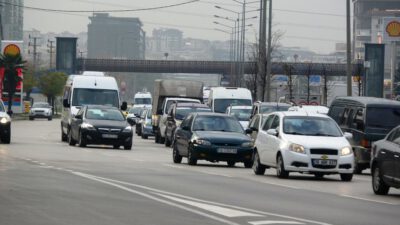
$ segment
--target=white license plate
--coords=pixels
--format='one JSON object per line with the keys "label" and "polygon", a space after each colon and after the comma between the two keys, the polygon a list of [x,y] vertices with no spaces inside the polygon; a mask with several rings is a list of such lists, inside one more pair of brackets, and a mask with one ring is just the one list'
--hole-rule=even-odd
{"label": "white license plate", "polygon": [[338,163],[337,162],[336,160],[324,160],[314,159],[313,161],[315,165],[319,165],[330,166],[334,166]]}
{"label": "white license plate", "polygon": [[114,134],[102,134],[103,139],[104,138],[113,139],[117,139],[118,137],[118,135]]}
{"label": "white license plate", "polygon": [[218,147],[217,152],[220,153],[235,154],[237,154],[237,149],[223,148],[219,148]]}

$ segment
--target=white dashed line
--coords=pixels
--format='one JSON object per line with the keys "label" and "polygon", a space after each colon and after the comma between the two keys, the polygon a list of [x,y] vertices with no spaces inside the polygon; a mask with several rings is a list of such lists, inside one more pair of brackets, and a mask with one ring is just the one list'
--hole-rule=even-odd
{"label": "white dashed line", "polygon": [[388,202],[376,200],[369,199],[365,198],[359,197],[348,195],[339,195],[339,196],[353,199],[367,201],[377,203],[385,204],[394,205],[399,205],[397,204]]}

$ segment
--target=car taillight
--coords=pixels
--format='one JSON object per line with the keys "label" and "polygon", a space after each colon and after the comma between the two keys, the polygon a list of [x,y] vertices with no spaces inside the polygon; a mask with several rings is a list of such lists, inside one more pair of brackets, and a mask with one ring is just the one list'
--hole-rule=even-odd
{"label": "car taillight", "polygon": [[367,148],[371,147],[371,142],[370,141],[366,139],[362,139],[360,144],[361,144],[362,147]]}

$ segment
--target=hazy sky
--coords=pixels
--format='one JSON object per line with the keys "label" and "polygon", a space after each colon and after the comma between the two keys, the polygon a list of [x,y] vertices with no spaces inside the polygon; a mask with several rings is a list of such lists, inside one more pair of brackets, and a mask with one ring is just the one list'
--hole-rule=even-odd
{"label": "hazy sky", "polygon": [[[278,29],[285,32],[281,43],[285,46],[290,47],[297,46],[307,48],[314,51],[324,53],[332,52],[336,42],[345,42],[345,18],[346,0],[273,0],[273,8],[274,30]],[[217,28],[230,29],[212,23],[218,21],[227,25],[231,25],[231,21],[217,20],[214,15],[237,17],[237,14],[215,8],[216,5],[235,11],[241,11],[241,5],[231,0],[201,0],[191,4],[167,9],[136,12],[110,13],[114,16],[127,17],[139,17],[143,23],[143,28],[151,37],[152,29],[161,27],[178,28],[184,32],[184,37],[190,37],[213,40],[226,40],[230,38],[228,34],[213,29]],[[89,10],[134,9],[167,5],[184,2],[188,0],[25,0],[25,5],[39,8],[73,10]],[[69,31],[75,33],[86,31],[89,21],[88,17],[92,13],[52,13],[25,9],[24,30],[38,29],[43,32],[56,32]],[[254,42],[256,33],[258,33],[258,18],[246,22],[255,25],[248,30],[246,40]],[[250,4],[248,4],[247,11],[259,9],[259,0],[247,0]],[[247,17],[258,16],[258,12],[249,12]]]}

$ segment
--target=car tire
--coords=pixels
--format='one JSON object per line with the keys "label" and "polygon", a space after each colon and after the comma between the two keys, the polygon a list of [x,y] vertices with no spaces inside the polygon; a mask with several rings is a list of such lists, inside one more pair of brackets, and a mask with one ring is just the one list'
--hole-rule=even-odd
{"label": "car tire", "polygon": [[148,136],[142,133],[141,138],[144,139],[148,139]]}
{"label": "car tire", "polygon": [[29,120],[34,120],[34,117],[29,117]]}
{"label": "car tire", "polygon": [[85,138],[85,136],[84,138],[82,132],[79,132],[79,139],[78,143],[79,147],[86,147],[87,143],[85,142],[87,142]]}
{"label": "car tire", "polygon": [[352,173],[357,174],[362,174],[363,168],[360,164],[356,163],[354,163],[354,172]]}
{"label": "car tire", "polygon": [[322,179],[323,178],[325,174],[321,173],[316,173],[315,172],[314,177],[318,179]]}
{"label": "car tire", "polygon": [[282,156],[280,153],[277,157],[277,164],[276,162],[277,166],[276,170],[277,176],[278,178],[282,178],[284,179],[289,177],[289,172],[285,170],[283,157]]}
{"label": "car tire", "polygon": [[247,168],[251,168],[253,164],[253,162],[251,161],[245,161],[244,163],[244,167]]}
{"label": "car tire", "polygon": [[227,161],[228,168],[229,167],[234,167],[236,163],[235,161]]}
{"label": "car tire", "polygon": [[113,149],[119,149],[120,147],[120,145],[113,145]]}
{"label": "car tire", "polygon": [[64,133],[61,125],[61,141],[63,142],[67,142],[68,140],[68,136],[65,134]]}
{"label": "car tire", "polygon": [[266,167],[260,163],[260,160],[259,155],[257,151],[255,151],[253,158],[253,164],[252,166],[253,170],[256,175],[264,175],[265,173]]}
{"label": "car tire", "polygon": [[189,145],[188,152],[188,164],[191,165],[196,165],[197,163],[197,159],[193,154],[193,146],[191,145]]}
{"label": "car tire", "polygon": [[340,174],[341,180],[344,181],[348,182],[352,180],[353,176],[353,173],[348,173],[344,174]]}
{"label": "car tire", "polygon": [[168,137],[166,133],[165,136],[165,147],[170,147],[171,146],[171,142]]}
{"label": "car tire", "polygon": [[160,141],[160,136],[158,132],[156,130],[155,137],[155,143],[159,143]]}
{"label": "car tire", "polygon": [[124,150],[131,150],[132,148],[132,143],[129,144],[124,146]]}
{"label": "car tire", "polygon": [[69,128],[68,133],[68,142],[70,146],[75,146],[76,145],[76,141],[75,141],[72,136],[72,132]]}
{"label": "car tire", "polygon": [[9,127],[10,128],[5,128],[7,129],[7,133],[5,135],[1,136],[1,142],[5,144],[10,144],[11,140],[11,128]]}
{"label": "car tire", "polygon": [[176,145],[175,143],[173,146],[173,152],[172,154],[173,158],[173,162],[178,164],[182,162],[182,156],[180,155]]}
{"label": "car tire", "polygon": [[52,117],[48,117],[48,121],[51,121],[52,119]]}
{"label": "car tire", "polygon": [[165,142],[165,137],[163,138],[160,134],[160,138],[159,142],[160,144],[164,144]]}
{"label": "car tire", "polygon": [[389,191],[390,187],[391,186],[386,185],[382,179],[382,174],[381,174],[379,166],[376,167],[372,169],[372,187],[375,194],[380,195],[387,195]]}

